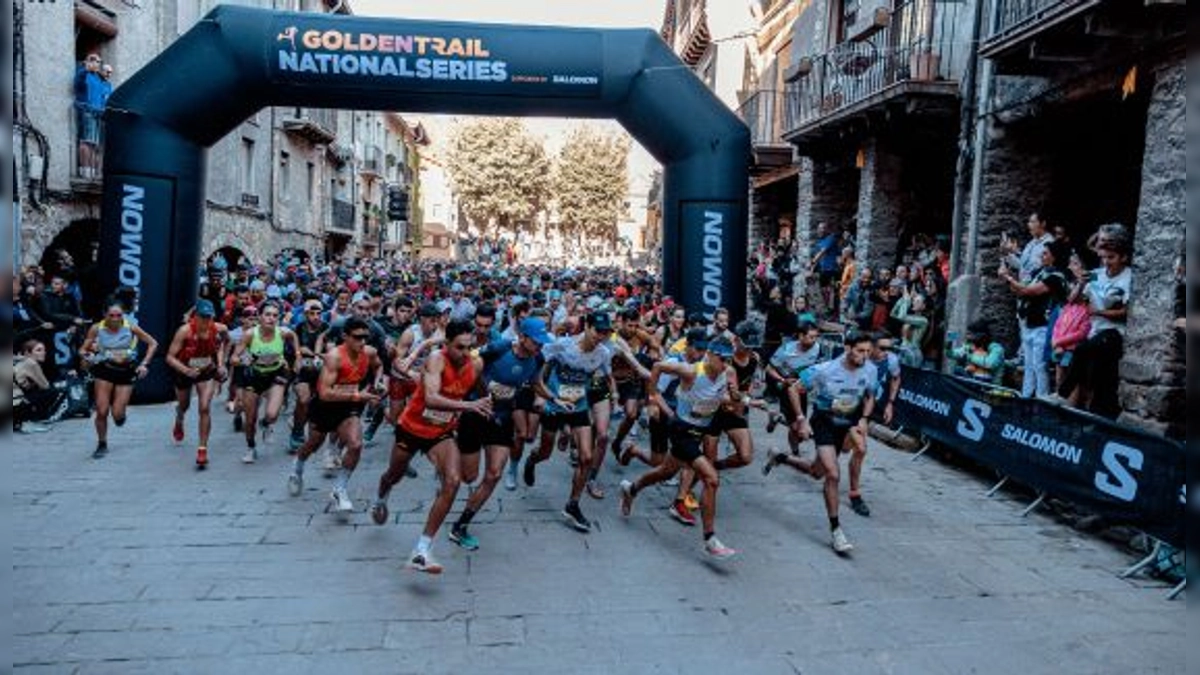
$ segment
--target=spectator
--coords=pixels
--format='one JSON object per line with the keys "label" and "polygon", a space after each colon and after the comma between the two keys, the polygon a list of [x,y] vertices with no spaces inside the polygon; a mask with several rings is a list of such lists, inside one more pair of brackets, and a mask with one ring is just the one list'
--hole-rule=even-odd
{"label": "spectator", "polygon": [[35,338],[48,339],[52,336],[55,327],[53,323],[42,317],[33,305],[31,289],[27,290],[23,285],[21,277],[13,276],[13,319],[14,343],[20,344],[27,340]]}
{"label": "spectator", "polygon": [[1116,391],[1119,385],[1118,366],[1123,355],[1124,339],[1129,309],[1128,305],[1133,281],[1129,265],[1132,248],[1131,238],[1124,226],[1104,226],[1096,238],[1096,248],[1103,266],[1094,271],[1084,291],[1088,301],[1092,324],[1088,339],[1077,347],[1060,394],[1066,396],[1069,404],[1113,420],[1121,413]]}
{"label": "spectator", "polygon": [[857,277],[857,263],[855,257],[855,250],[851,245],[843,249],[840,263],[842,267],[842,274],[838,291],[839,308],[843,307],[850,288]]}
{"label": "spectator", "polygon": [[101,134],[100,123],[105,99],[105,84],[101,75],[101,59],[98,53],[90,53],[76,70],[74,81],[74,103],[76,112],[78,144],[78,170],[81,177],[90,179],[99,177],[99,166]]}
{"label": "spectator", "polygon": [[859,274],[858,278],[850,287],[845,301],[844,322],[857,326],[861,329],[865,329],[870,325],[870,321],[874,311],[876,287],[874,281],[874,275],[872,269],[864,266]]}
{"label": "spectator", "polygon": [[1019,261],[1019,282],[1027,284],[1044,267],[1042,254],[1046,246],[1054,240],[1053,235],[1049,233],[1047,223],[1041,213],[1035,212],[1028,218],[1027,227],[1031,239],[1022,250]]}
{"label": "spectator", "polygon": [[931,322],[926,315],[926,299],[924,295],[907,290],[904,295],[893,309],[892,316],[901,327],[900,359],[903,364],[912,367],[921,367],[924,363],[925,342]]}
{"label": "spectator", "polygon": [[48,292],[43,293],[40,306],[40,314],[50,322],[56,332],[64,332],[74,328],[86,326],[88,322],[82,317],[80,308],[77,299],[69,293],[66,280],[60,275],[54,275],[50,281]]}
{"label": "spectator", "polygon": [[22,433],[41,433],[50,429],[36,423],[49,419],[53,415],[63,396],[54,390],[42,368],[47,356],[47,349],[44,343],[36,340],[29,340],[24,343],[14,363],[14,399],[15,423],[17,430]]}
{"label": "spectator", "polygon": [[1052,337],[1053,361],[1056,368],[1055,391],[1061,390],[1075,350],[1089,335],[1091,328],[1091,319],[1088,300],[1084,290],[1087,280],[1087,274],[1083,269],[1083,262],[1077,255],[1073,255],[1069,269],[1075,281],[1069,293],[1067,302],[1054,325]]}
{"label": "spectator", "polygon": [[1040,247],[1042,267],[1027,281],[1019,281],[1006,269],[1002,269],[1002,276],[1017,297],[1017,313],[1020,323],[1022,349],[1024,364],[1022,395],[1027,398],[1049,396],[1051,390],[1048,365],[1046,361],[1046,349],[1052,313],[1062,304],[1066,294],[1066,280],[1060,269],[1068,263],[1070,254],[1065,244],[1051,240]]}
{"label": "spectator", "polygon": [[1005,352],[1003,346],[993,341],[990,325],[985,321],[980,320],[969,325],[965,342],[952,347],[950,356],[954,363],[954,374],[992,384],[1000,384],[1003,379],[1005,360]]}
{"label": "spectator", "polygon": [[819,223],[817,230],[817,240],[813,246],[810,276],[815,275],[818,279],[822,303],[821,311],[827,318],[836,319],[836,306],[834,302],[841,273],[839,257],[842,249],[839,233],[835,228],[831,229],[826,223]]}

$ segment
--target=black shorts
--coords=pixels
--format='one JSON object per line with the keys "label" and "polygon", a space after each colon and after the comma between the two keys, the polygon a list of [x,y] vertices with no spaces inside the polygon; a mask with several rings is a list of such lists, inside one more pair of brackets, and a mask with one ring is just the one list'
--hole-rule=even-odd
{"label": "black shorts", "polygon": [[361,418],[366,404],[342,401],[332,402],[323,401],[318,398],[314,398],[309,411],[308,420],[310,425],[318,432],[324,434],[335,433],[346,420],[353,418]]}
{"label": "black shorts", "polygon": [[249,367],[244,376],[243,388],[247,389],[259,395],[265,394],[273,388],[277,386],[286,386],[289,382],[286,370],[282,368],[276,371],[264,372],[257,371]]}
{"label": "black shorts", "polygon": [[840,285],[841,277],[841,273],[834,271],[821,271],[819,274],[819,283],[821,288],[830,288]]}
{"label": "black shorts", "polygon": [[578,412],[545,414],[541,420],[541,424],[544,431],[553,433],[562,430],[590,427],[592,423],[590,415],[587,411],[582,411]]}
{"label": "black shorts", "polygon": [[401,425],[395,426],[395,444],[411,454],[425,454],[444,441],[455,438],[453,432],[444,433],[434,438],[429,439],[417,436],[408,431]]}
{"label": "black shorts", "polygon": [[590,406],[594,406],[605,401],[611,400],[611,390],[606,387],[595,387],[589,386],[587,390],[587,399]]}
{"label": "black shorts", "polygon": [[301,369],[295,378],[295,384],[306,384],[315,390],[317,382],[320,376],[321,370],[319,369]]}
{"label": "black shorts", "polygon": [[[796,412],[792,408],[790,396],[786,395],[786,390],[779,400],[779,410],[788,425],[793,424],[797,418]],[[807,415],[808,405],[808,397],[807,393],[801,393],[799,397],[802,410]]]}
{"label": "black shorts", "polygon": [[818,449],[822,447],[834,447],[839,453],[846,451],[848,436],[854,425],[834,417],[828,413],[816,412],[810,420],[815,445]]}
{"label": "black shorts", "polygon": [[94,379],[112,384],[116,386],[130,386],[137,380],[137,364],[131,363],[120,365],[107,362],[101,362],[92,366],[90,372]]}
{"label": "black shorts", "polygon": [[212,381],[216,376],[216,369],[208,369],[200,373],[198,377],[194,378],[190,378],[176,370],[172,370],[172,379],[174,387],[178,391],[185,391],[189,390],[196,385],[205,382]]}
{"label": "black shorts", "polygon": [[537,413],[536,404],[536,393],[532,387],[521,387],[516,393],[513,404],[515,410]]}
{"label": "black shorts", "polygon": [[745,416],[737,414],[722,407],[714,416],[711,426],[707,428],[705,435],[715,437],[727,432],[743,429],[748,429],[748,422]]}
{"label": "black shorts", "polygon": [[677,420],[670,423],[669,431],[670,445],[670,455],[682,463],[689,466],[704,455],[702,443],[704,436],[707,432],[706,428],[693,426]]}
{"label": "black shorts", "polygon": [[622,405],[631,400],[638,401],[642,401],[646,399],[646,390],[644,381],[634,379],[622,382],[618,382],[618,402]]}
{"label": "black shorts", "polygon": [[474,413],[464,413],[460,418],[457,436],[460,452],[465,455],[478,453],[482,449],[486,447],[497,446],[511,449],[514,445],[515,432],[513,419],[510,415],[506,415],[499,421],[493,418],[486,418]]}

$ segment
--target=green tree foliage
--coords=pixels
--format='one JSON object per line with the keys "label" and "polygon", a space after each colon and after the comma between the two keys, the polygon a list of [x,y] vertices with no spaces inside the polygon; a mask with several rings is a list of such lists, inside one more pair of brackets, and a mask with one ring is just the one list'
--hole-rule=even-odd
{"label": "green tree foliage", "polygon": [[568,242],[600,242],[615,243],[618,233],[617,224],[627,214],[629,137],[603,134],[588,127],[583,127],[573,132],[563,146],[556,161],[553,183],[554,199],[559,220],[564,236]]}
{"label": "green tree foliage", "polygon": [[541,141],[530,134],[520,120],[511,118],[481,118],[460,126],[453,136],[447,169],[465,214],[483,233],[491,233],[493,226],[505,230],[515,231],[518,227],[532,228],[548,197],[551,172],[550,163]]}

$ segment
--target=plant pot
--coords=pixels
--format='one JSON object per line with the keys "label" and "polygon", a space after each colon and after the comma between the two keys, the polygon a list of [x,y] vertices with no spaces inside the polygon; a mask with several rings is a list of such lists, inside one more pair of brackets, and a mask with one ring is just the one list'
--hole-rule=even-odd
{"label": "plant pot", "polygon": [[918,81],[931,81],[939,78],[940,67],[940,54],[927,51],[919,51],[913,53],[910,57],[910,79]]}

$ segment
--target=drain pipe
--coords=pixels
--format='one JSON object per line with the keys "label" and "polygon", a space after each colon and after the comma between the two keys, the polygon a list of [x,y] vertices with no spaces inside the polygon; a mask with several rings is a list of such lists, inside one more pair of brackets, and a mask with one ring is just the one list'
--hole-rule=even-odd
{"label": "drain pipe", "polygon": [[[977,245],[978,198],[981,183],[982,163],[986,138],[984,120],[977,116],[980,99],[986,104],[992,93],[992,66],[990,62],[984,64],[982,98],[977,83],[980,60],[978,53],[987,0],[975,0],[974,16],[972,21],[971,54],[964,76],[963,89],[964,94],[960,114],[959,151],[957,159],[954,203],[951,226],[952,241],[951,260],[951,280],[975,273],[975,249]],[[964,247],[963,224],[968,223],[970,244]],[[994,28],[999,2],[993,1],[992,24]],[[968,202],[971,209],[970,219],[965,218]],[[974,125],[976,133],[972,145],[971,132]]]}

